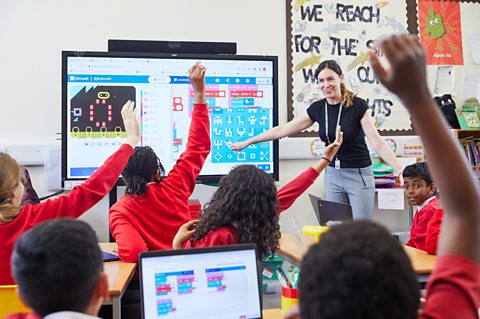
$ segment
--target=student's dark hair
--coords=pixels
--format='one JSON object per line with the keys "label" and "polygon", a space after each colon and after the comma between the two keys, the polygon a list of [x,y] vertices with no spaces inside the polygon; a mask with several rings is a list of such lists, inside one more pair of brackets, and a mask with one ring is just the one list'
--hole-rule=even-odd
{"label": "student's dark hair", "polygon": [[418,177],[424,179],[427,184],[427,186],[432,184],[433,182],[431,175],[426,162],[419,162],[414,164],[406,166],[403,171],[402,175],[405,177],[411,178]]}
{"label": "student's dark hair", "polygon": [[310,247],[302,262],[299,286],[301,315],[302,319],[312,319],[316,318],[329,319],[359,318],[380,319],[416,319],[419,302],[419,288],[415,273],[406,254],[398,241],[384,227],[369,221],[355,221],[333,227],[321,237],[320,242]]}
{"label": "student's dark hair", "polygon": [[[317,79],[320,72],[325,69],[329,69],[333,71],[339,76],[343,75],[342,69],[341,68],[337,62],[333,60],[324,60],[324,61],[320,63],[314,73],[314,78]],[[341,90],[342,100],[341,102],[344,107],[349,107],[353,106],[353,101],[356,94],[347,89],[343,82],[340,86]]]}
{"label": "student's dark hair", "polygon": [[239,243],[256,243],[259,254],[263,257],[279,248],[280,228],[278,223],[276,189],[274,182],[271,176],[254,166],[250,165],[242,165],[231,170],[229,174],[220,179],[219,187],[212,197],[211,201],[205,205],[204,209],[200,216],[200,220],[195,232],[191,239],[193,241],[199,240],[212,231],[222,226],[231,225],[237,227],[237,238]]}
{"label": "student's dark hair", "polygon": [[22,235],[15,243],[12,259],[12,265],[13,275],[18,286],[20,294],[31,308],[41,317],[60,311],[72,311],[84,313],[89,305],[93,291],[100,275],[103,271],[103,261],[102,256],[95,233],[89,225],[82,221],[71,219],[56,219],[38,225]]}
{"label": "student's dark hair", "polygon": [[122,176],[126,185],[125,194],[132,196],[143,196],[147,190],[147,184],[153,181],[153,179],[157,171],[160,171],[160,176],[164,177],[165,171],[159,159],[151,147],[147,146],[143,146],[141,147],[136,147],[133,153],[125,167],[122,173]]}

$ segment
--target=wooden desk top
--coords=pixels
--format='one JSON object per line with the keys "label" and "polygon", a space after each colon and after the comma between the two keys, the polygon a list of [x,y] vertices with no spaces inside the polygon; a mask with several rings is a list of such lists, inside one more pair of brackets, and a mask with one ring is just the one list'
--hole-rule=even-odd
{"label": "wooden desk top", "polygon": [[[122,294],[126,289],[135,271],[136,265],[135,263],[127,263],[120,261],[111,261],[109,262],[104,262],[104,272],[107,274],[109,287],[109,292],[110,296],[117,296]],[[115,243],[99,243],[101,250],[113,254],[117,255],[116,247],[117,247]]]}
{"label": "wooden desk top", "polygon": [[281,309],[264,309],[266,310],[262,310],[263,319],[282,319],[283,317],[281,311]]}
{"label": "wooden desk top", "polygon": [[[412,266],[418,276],[419,275],[430,274],[435,266],[436,256],[430,255],[423,251],[404,245],[402,246],[410,259]],[[288,234],[282,234],[280,241],[280,246],[279,253],[290,258],[295,261],[299,263],[301,262],[303,256],[308,248],[309,244],[304,245],[307,247],[299,247],[295,241],[292,235]]]}

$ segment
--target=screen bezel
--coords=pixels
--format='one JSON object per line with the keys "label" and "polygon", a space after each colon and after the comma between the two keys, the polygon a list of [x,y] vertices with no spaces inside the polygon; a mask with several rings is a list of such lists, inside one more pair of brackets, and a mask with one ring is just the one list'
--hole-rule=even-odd
{"label": "screen bezel", "polygon": [[[62,139],[61,143],[62,147],[62,186],[65,186],[66,181],[78,182],[86,180],[86,178],[67,178],[67,142],[68,138],[67,109],[68,104],[67,87],[67,62],[69,57],[107,57],[130,58],[187,59],[192,61],[192,66],[195,61],[210,60],[240,60],[263,61],[268,61],[272,62],[273,70],[273,78],[272,82],[273,88],[273,127],[278,126],[278,56],[244,55],[224,55],[202,54],[176,54],[154,53],[122,52],[73,51],[62,51],[62,101],[61,105],[62,123]],[[269,173],[275,181],[279,181],[279,163],[278,140],[273,141],[273,172]],[[196,183],[211,184],[217,184],[225,174],[219,174],[217,175],[199,175],[196,180]],[[119,177],[115,186],[125,186],[123,178]]]}
{"label": "screen bezel", "polygon": [[263,318],[263,302],[262,293],[260,288],[262,284],[261,263],[259,259],[256,244],[236,244],[234,245],[218,246],[198,248],[167,250],[148,251],[140,253],[138,260],[140,260],[138,264],[140,283],[140,297],[142,318],[145,319],[144,307],[143,280],[143,258],[173,256],[195,254],[215,253],[220,252],[227,252],[245,250],[254,250],[257,268],[256,268],[258,285],[258,294],[260,302],[260,315],[259,319]]}

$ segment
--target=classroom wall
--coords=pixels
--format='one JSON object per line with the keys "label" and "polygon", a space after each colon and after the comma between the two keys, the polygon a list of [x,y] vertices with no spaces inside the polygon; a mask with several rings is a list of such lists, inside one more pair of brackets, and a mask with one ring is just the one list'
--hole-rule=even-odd
{"label": "classroom wall", "polygon": [[[286,15],[285,0],[229,0],[188,0],[180,1],[146,0],[129,1],[125,0],[85,0],[81,1],[63,0],[1,0],[0,5],[0,71],[1,110],[0,121],[0,150],[4,145],[41,144],[55,145],[57,134],[61,129],[61,50],[99,51],[107,49],[107,38],[126,39],[205,41],[231,41],[238,42],[238,54],[279,55],[279,92],[280,124],[286,121]],[[315,218],[307,196],[303,196],[281,218],[282,231],[294,232],[306,223],[315,223]],[[108,237],[108,202],[105,198],[82,217],[93,225],[101,241],[106,241]],[[315,161],[311,159],[280,160],[280,178],[279,185],[283,185]],[[390,212],[378,211],[374,217],[395,231],[408,229],[408,220],[405,212]],[[45,186],[45,177],[42,166],[29,167],[34,185],[41,196],[49,193]],[[199,185],[193,195],[204,203],[210,198],[215,188]],[[323,176],[308,191],[318,195],[323,195]],[[474,13],[467,11],[469,27],[479,29]]]}

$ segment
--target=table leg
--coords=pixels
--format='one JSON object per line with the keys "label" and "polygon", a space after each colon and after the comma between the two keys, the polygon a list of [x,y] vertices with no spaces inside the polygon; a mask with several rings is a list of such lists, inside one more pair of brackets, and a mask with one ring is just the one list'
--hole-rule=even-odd
{"label": "table leg", "polygon": [[116,296],[112,297],[112,319],[121,319],[121,295]]}

